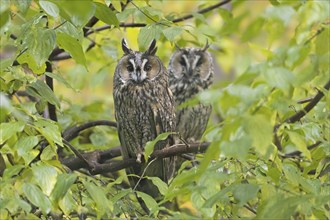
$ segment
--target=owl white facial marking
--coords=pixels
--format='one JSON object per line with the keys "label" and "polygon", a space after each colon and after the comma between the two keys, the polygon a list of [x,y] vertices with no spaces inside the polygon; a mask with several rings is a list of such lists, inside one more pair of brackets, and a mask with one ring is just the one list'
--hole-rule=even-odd
{"label": "owl white facial marking", "polygon": [[197,64],[201,57],[200,55],[196,55],[195,59],[194,59],[192,67],[195,68],[197,67]]}

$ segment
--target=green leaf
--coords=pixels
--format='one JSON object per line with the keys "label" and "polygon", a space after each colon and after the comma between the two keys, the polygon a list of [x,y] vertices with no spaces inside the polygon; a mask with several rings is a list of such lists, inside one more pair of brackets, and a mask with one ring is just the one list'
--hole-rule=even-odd
{"label": "green leaf", "polygon": [[77,179],[77,175],[73,174],[68,174],[64,173],[57,176],[57,180],[53,190],[51,193],[50,197],[53,202],[54,200],[54,202],[56,205],[58,201],[64,197],[72,185],[76,180]]}
{"label": "green leaf", "polygon": [[174,41],[175,37],[176,37],[181,34],[183,30],[182,28],[178,26],[173,26],[175,27],[170,27],[163,30],[163,33],[166,38],[170,41],[172,41],[170,42]]}
{"label": "green leaf", "polygon": [[258,185],[254,184],[237,184],[234,189],[233,192],[234,198],[239,201],[239,205],[243,206],[245,204],[249,201],[255,198],[256,198],[257,194],[258,193],[260,188]]}
{"label": "green leaf", "polygon": [[58,73],[54,74],[56,73],[49,72],[45,72],[46,75],[52,78],[57,80],[57,81],[62,83],[68,88],[72,89],[76,91],[71,85],[71,84],[67,81]]}
{"label": "green leaf", "polygon": [[86,60],[84,52],[82,48],[82,46],[78,39],[74,38],[69,35],[65,33],[59,32],[57,32],[57,42],[60,48],[62,48],[66,51],[75,59],[78,64],[81,64],[85,66],[86,68]]}
{"label": "green leaf", "polygon": [[219,202],[224,202],[229,200],[229,196],[226,194],[229,193],[235,186],[236,185],[231,185],[223,189],[207,200],[206,201],[203,207],[206,208],[210,208],[215,204]]}
{"label": "green leaf", "polygon": [[28,200],[34,205],[40,208],[44,214],[48,214],[51,210],[51,204],[48,198],[42,192],[38,187],[30,183],[24,183],[22,187],[23,191],[25,194]]}
{"label": "green leaf", "polygon": [[307,147],[306,141],[304,137],[295,132],[289,131],[287,131],[288,135],[289,135],[290,139],[294,145],[295,145],[297,149],[303,153],[308,159],[311,159],[311,154]]}
{"label": "green leaf", "polygon": [[18,157],[19,156],[23,157],[23,158],[25,162],[25,165],[27,165],[34,159],[38,156],[39,152],[39,150],[32,149],[38,144],[39,140],[36,136],[27,136],[25,137],[21,137],[15,145],[15,147],[17,150]]}
{"label": "green leaf", "polygon": [[3,175],[3,179],[8,179],[14,176],[19,174],[24,167],[25,169],[25,166],[23,165],[17,165],[13,166],[6,168]]}
{"label": "green leaf", "polygon": [[268,119],[263,115],[256,115],[252,116],[246,116],[244,125],[245,131],[252,139],[252,143],[253,145],[256,149],[256,151],[263,155],[265,155],[270,146],[272,142],[273,134],[273,127],[270,123],[269,119]]}
{"label": "green leaf", "polygon": [[290,88],[290,86],[294,80],[294,76],[291,71],[283,67],[276,67],[272,68],[268,68],[264,75],[264,76],[266,80],[269,84],[270,85],[280,89],[285,92],[286,91]]}
{"label": "green leaf", "polygon": [[97,213],[98,219],[103,216],[106,212],[108,210],[112,210],[113,208],[111,201],[108,200],[106,196],[106,192],[103,189],[103,188],[97,186],[93,183],[89,182],[84,182],[84,186],[86,187],[87,191],[96,204],[97,209]]}
{"label": "green leaf", "polygon": [[1,133],[0,140],[0,145],[1,145],[15,134],[15,133],[23,131],[24,127],[25,127],[25,123],[21,121],[17,121],[19,122],[15,122],[1,123],[0,126],[0,135]]}
{"label": "green leaf", "polygon": [[7,8],[6,10],[1,10],[0,13],[0,31],[10,20],[10,12]]}
{"label": "green leaf", "polygon": [[27,88],[27,92],[31,95],[38,95],[36,96],[54,105],[58,108],[60,107],[60,103],[54,93],[44,81],[38,80],[33,83],[29,84]]}
{"label": "green leaf", "polygon": [[38,183],[39,187],[42,189],[43,193],[49,196],[54,187],[54,186],[56,182],[57,173],[56,169],[52,166],[50,166],[42,162],[38,162],[40,163],[34,164],[33,163],[32,170],[34,177],[35,182]]}
{"label": "green leaf", "polygon": [[283,164],[283,171],[286,177],[291,184],[298,187],[302,177],[301,178],[300,171],[294,165],[290,164]]}
{"label": "green leaf", "polygon": [[56,4],[53,3],[49,1],[43,0],[39,0],[39,3],[42,9],[45,10],[46,13],[56,18],[57,17],[59,16],[60,11]]}
{"label": "green leaf", "polygon": [[158,210],[158,205],[154,198],[147,194],[139,191],[136,191],[137,196],[141,198],[143,200],[147,207],[150,211],[152,213],[157,210]]}
{"label": "green leaf", "polygon": [[176,133],[173,132],[167,132],[160,134],[152,141],[148,141],[145,146],[144,153],[145,158],[149,158],[149,157],[152,153],[154,149],[155,144],[159,141],[167,139],[169,135],[174,134]]}
{"label": "green leaf", "polygon": [[39,119],[38,121],[34,122],[34,125],[37,130],[43,135],[50,144],[50,145],[54,146],[56,144],[63,146],[61,134],[58,126],[54,121],[46,119]]}
{"label": "green leaf", "polygon": [[[48,58],[52,51],[55,47],[56,39],[55,31],[51,29],[46,29],[42,27],[38,27],[32,26],[28,31],[23,39],[25,45],[27,49],[26,52],[27,58],[30,56],[32,57],[35,63],[37,68],[41,68],[48,59]],[[20,62],[29,61],[27,60],[23,60],[23,57],[20,57]],[[30,67],[32,70],[34,69]]]}
{"label": "green leaf", "polygon": [[140,29],[140,31],[138,35],[138,42],[140,50],[144,50],[148,48],[153,39],[158,40],[162,31],[157,25],[149,25]]}
{"label": "green leaf", "polygon": [[80,28],[81,28],[87,24],[87,23],[94,14],[95,12],[95,5],[92,1],[88,0],[83,1],[66,1],[48,0],[51,2],[55,4],[56,4],[60,11],[60,15],[64,18],[69,21],[74,25]]}
{"label": "green leaf", "polygon": [[162,195],[165,195],[167,193],[168,189],[168,185],[164,182],[158,177],[146,177],[151,180],[154,185],[156,185],[159,191]]}
{"label": "green leaf", "polygon": [[98,2],[94,3],[96,5],[96,9],[95,16],[96,17],[100,20],[110,25],[113,25],[117,27],[119,26],[119,22],[117,18],[115,13],[108,7],[105,4],[97,3]]}

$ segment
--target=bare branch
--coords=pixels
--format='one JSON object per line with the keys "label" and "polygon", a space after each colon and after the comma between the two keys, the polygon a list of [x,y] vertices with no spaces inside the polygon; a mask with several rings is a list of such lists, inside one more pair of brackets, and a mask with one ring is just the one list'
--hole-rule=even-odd
{"label": "bare branch", "polygon": [[112,121],[106,120],[95,120],[97,121],[92,121],[84,123],[78,126],[74,126],[65,130],[62,135],[62,136],[66,141],[70,141],[79,135],[80,132],[89,128],[102,125],[104,126],[117,127],[117,123]]}

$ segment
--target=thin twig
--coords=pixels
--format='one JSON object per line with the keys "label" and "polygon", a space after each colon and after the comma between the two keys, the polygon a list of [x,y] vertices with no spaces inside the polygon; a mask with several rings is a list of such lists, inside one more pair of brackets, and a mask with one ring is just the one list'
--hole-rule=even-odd
{"label": "thin twig", "polygon": [[[199,10],[196,12],[195,13],[203,14],[208,12],[212,10],[222,6],[232,1],[233,0],[225,0],[209,7]],[[119,27],[130,28],[137,28],[144,27],[147,25],[144,23],[121,23],[120,22]],[[95,30],[89,30],[86,34],[85,36],[87,36],[96,32],[102,31],[108,29],[112,27],[109,25],[105,25],[100,27],[93,29]],[[170,22],[176,23],[180,22],[193,18],[193,13],[192,13],[185,16],[175,19],[174,19]]]}
{"label": "thin twig", "polygon": [[137,187],[139,183],[140,183],[144,176],[146,172],[148,167],[155,161],[158,159],[156,158],[155,158],[149,162],[148,163],[144,170],[143,171],[142,175],[139,177],[139,179],[133,189],[134,190],[136,190]]}

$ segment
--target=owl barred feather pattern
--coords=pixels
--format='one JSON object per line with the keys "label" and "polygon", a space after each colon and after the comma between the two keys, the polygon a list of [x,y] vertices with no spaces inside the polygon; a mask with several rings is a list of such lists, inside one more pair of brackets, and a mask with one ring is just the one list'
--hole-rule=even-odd
{"label": "owl barred feather pattern", "polygon": [[[168,74],[166,69],[160,60],[155,54],[157,50],[155,39],[146,52],[139,52],[129,49],[125,40],[122,40],[122,47],[124,54],[117,64],[114,76],[114,87],[113,92],[115,108],[115,115],[118,125],[118,133],[122,148],[122,154],[124,159],[131,158],[136,158],[139,162],[144,151],[145,144],[149,141],[153,140],[160,134],[166,132],[175,132],[175,113],[174,100],[168,86]],[[158,177],[166,182],[170,179],[174,172],[174,158],[157,159],[150,164],[146,170],[144,176],[149,176]],[[159,193],[157,187],[153,185],[151,181],[147,179],[142,179],[139,183],[136,189],[157,198]],[[127,174],[134,174],[140,177],[147,165],[146,163],[141,166],[126,169]],[[164,141],[160,141],[155,145],[154,150],[159,150],[170,146],[171,136]],[[128,178],[133,189],[140,178],[132,176]]]}
{"label": "owl barred feather pattern", "polygon": [[[172,56],[170,60],[168,69],[169,73],[169,82],[171,90],[175,99],[175,104],[177,107],[200,92],[208,88],[212,83],[214,71],[213,68],[213,61],[211,55],[207,50],[208,46],[203,47],[205,48],[179,48]],[[176,116],[177,130],[183,139],[190,143],[198,141],[202,136],[206,128],[208,120],[210,116],[212,108],[210,105],[204,105],[200,103],[193,106],[185,107],[181,109],[177,109]],[[179,168],[183,160],[177,157],[177,168]]]}

